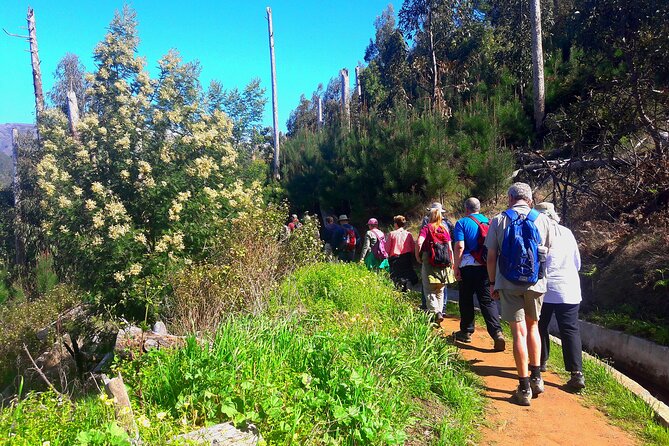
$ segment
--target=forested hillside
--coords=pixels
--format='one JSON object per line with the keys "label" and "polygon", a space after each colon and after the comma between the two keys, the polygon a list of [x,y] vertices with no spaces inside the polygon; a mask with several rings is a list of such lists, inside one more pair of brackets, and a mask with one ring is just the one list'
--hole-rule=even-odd
{"label": "forested hillside", "polygon": [[[467,195],[480,196],[492,209],[512,179],[531,182],[539,199],[554,201],[564,223],[575,228],[589,270],[586,307],[621,308],[632,316],[669,317],[667,278],[669,267],[666,261],[669,188],[669,62],[666,57],[669,46],[669,3],[661,1],[593,0],[541,1],[541,24],[544,58],[545,112],[535,121],[531,11],[527,2],[512,0],[446,2],[406,0],[394,11],[391,5],[375,19],[376,34],[370,39],[360,71],[359,88],[353,90],[347,114],[341,104],[341,81],[336,76],[302,100],[289,119],[283,172],[290,201],[298,208],[351,213],[359,224],[372,215],[386,219],[398,213],[420,213],[425,202],[443,199],[456,214]],[[318,118],[319,99],[323,103],[321,123]]]}

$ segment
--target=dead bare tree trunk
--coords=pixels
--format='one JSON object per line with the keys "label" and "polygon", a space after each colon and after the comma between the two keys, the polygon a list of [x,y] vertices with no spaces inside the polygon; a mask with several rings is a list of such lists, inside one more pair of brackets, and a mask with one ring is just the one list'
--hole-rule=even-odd
{"label": "dead bare tree trunk", "polygon": [[276,74],[275,57],[273,31],[272,14],[271,7],[266,8],[267,13],[269,40],[271,67],[272,97],[273,117],[274,143],[273,170],[273,175],[276,180],[280,180],[280,158],[279,133],[278,112],[277,95]]}
{"label": "dead bare tree trunk", "polygon": [[[39,122],[40,115],[44,109],[44,99],[41,75],[40,62],[37,42],[34,10],[29,6],[27,16],[28,29],[29,33],[28,36],[12,34],[3,29],[9,36],[21,38],[28,41],[30,50],[35,98],[36,110],[36,121]],[[39,132],[38,130],[37,135],[39,142]]]}
{"label": "dead bare tree trunk", "polygon": [[534,110],[535,130],[538,131],[542,128],[545,112],[545,102],[543,60],[542,38],[541,19],[541,7],[540,0],[530,0],[530,6],[532,41],[532,52],[534,91]]}
{"label": "dead bare tree trunk", "polygon": [[350,114],[349,91],[349,74],[348,69],[344,68],[340,71],[341,81],[341,96],[342,118],[344,125],[348,131],[350,129]]}
{"label": "dead bare tree trunk", "polygon": [[318,123],[317,121],[318,129],[322,129],[324,123],[323,120],[323,108],[322,99],[319,95],[318,99],[317,114]]}
{"label": "dead bare tree trunk", "polygon": [[356,83],[356,90],[358,97],[358,101],[360,102],[362,96],[360,78],[360,67],[356,65],[355,69]]}
{"label": "dead bare tree trunk", "polygon": [[69,127],[70,131],[74,138],[78,140],[79,136],[76,127],[79,120],[79,111],[77,99],[75,92],[70,89],[67,93],[67,101],[68,119]]}
{"label": "dead bare tree trunk", "polygon": [[432,100],[433,108],[436,112],[441,110],[441,102],[439,92],[438,68],[434,43],[434,35],[432,25],[432,7],[430,7],[427,14],[427,21],[426,26],[429,38],[429,46],[431,58],[432,70]]}
{"label": "dead bare tree trunk", "polygon": [[14,217],[15,255],[15,261],[16,265],[23,265],[25,262],[25,245],[21,233],[21,191],[20,181],[19,160],[19,155],[18,130],[14,127],[11,134],[12,139],[13,167],[14,171],[12,188],[14,196],[14,207],[15,213]]}
{"label": "dead bare tree trunk", "polygon": [[39,56],[38,51],[34,10],[29,6],[27,16],[32,69],[33,73],[33,80],[35,96],[36,110],[36,118],[38,121],[41,114],[44,109],[44,100]]}

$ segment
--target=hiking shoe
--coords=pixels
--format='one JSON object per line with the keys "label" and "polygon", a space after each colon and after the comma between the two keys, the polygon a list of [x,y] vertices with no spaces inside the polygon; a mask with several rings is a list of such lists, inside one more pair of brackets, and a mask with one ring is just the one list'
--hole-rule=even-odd
{"label": "hiking shoe", "polygon": [[441,323],[444,319],[443,315],[441,312],[437,312],[434,317],[434,323],[438,325],[442,324]]}
{"label": "hiking shoe", "polygon": [[576,372],[571,372],[571,377],[567,383],[566,386],[575,390],[580,390],[585,388],[585,381],[583,373],[579,371],[574,371]]}
{"label": "hiking shoe", "polygon": [[542,362],[540,365],[540,371],[542,372],[546,372],[547,370],[547,364],[546,362]]}
{"label": "hiking shoe", "polygon": [[505,350],[505,346],[506,344],[505,339],[502,333],[503,332],[497,332],[497,333],[493,339],[494,339],[494,343],[493,350],[496,352],[501,352]]}
{"label": "hiking shoe", "polygon": [[530,387],[532,391],[533,396],[536,397],[540,394],[544,392],[545,388],[543,379],[541,377],[539,378],[530,378]]}
{"label": "hiking shoe", "polygon": [[467,332],[458,331],[454,333],[454,339],[459,342],[467,343],[471,343],[472,341],[471,334]]}
{"label": "hiking shoe", "polygon": [[523,406],[530,406],[531,400],[533,396],[532,389],[530,388],[523,391],[519,385],[516,391],[512,397],[512,401],[517,404]]}

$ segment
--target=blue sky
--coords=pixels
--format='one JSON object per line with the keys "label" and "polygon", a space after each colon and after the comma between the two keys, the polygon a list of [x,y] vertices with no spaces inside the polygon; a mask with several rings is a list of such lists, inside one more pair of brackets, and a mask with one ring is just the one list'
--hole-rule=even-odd
{"label": "blue sky", "polygon": [[[226,88],[241,87],[257,76],[267,90],[268,103],[263,122],[271,126],[271,92],[269,54],[265,8],[272,7],[275,38],[278,89],[279,123],[284,132],[289,114],[296,106],[302,93],[308,96],[322,81],[324,85],[345,66],[352,72],[356,64],[363,61],[364,50],[374,33],[374,20],[390,2],[398,9],[402,2],[383,0],[295,1],[284,0],[262,1],[210,1],[138,0],[129,3],[137,12],[140,40],[139,54],[145,58],[153,76],[158,59],[172,48],[178,49],[185,61],[199,59],[202,69],[201,82],[206,87],[211,79],[219,79]],[[26,34],[26,16],[28,4],[35,9],[38,42],[45,93],[52,87],[52,74],[58,62],[66,52],[76,53],[89,71],[93,70],[92,52],[95,46],[103,37],[115,11],[122,8],[124,1],[23,0],[4,0],[0,20],[0,26],[15,34]],[[34,122],[34,101],[28,42],[0,33],[0,122]]]}

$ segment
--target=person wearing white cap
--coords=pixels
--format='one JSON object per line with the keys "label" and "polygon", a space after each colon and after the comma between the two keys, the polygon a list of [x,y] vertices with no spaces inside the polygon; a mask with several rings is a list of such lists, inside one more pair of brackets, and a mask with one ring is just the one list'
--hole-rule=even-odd
{"label": "person wearing white cap", "polygon": [[[454,226],[445,216],[446,211],[443,208],[441,202],[433,202],[427,209],[427,214],[422,220],[420,228],[421,230],[426,227],[429,222],[432,209],[438,209],[442,218],[441,220],[441,224],[449,233],[450,238],[453,239],[453,234]],[[427,291],[424,289],[421,296],[421,309],[427,310]],[[448,299],[444,298],[444,306],[442,309],[442,313],[446,313],[446,305]]]}
{"label": "person wearing white cap", "polygon": [[543,202],[536,205],[536,209],[549,217],[553,234],[553,245],[547,256],[546,264],[547,290],[545,294],[539,322],[539,331],[541,338],[541,366],[544,370],[550,351],[550,342],[548,329],[551,318],[555,314],[562,344],[562,352],[566,370],[572,373],[567,386],[578,391],[585,387],[585,381],[582,371],[582,343],[580,335],[578,316],[581,299],[581,295],[579,271],[581,266],[581,260],[578,245],[572,231],[566,227],[559,224],[560,219],[555,210],[553,203]]}
{"label": "person wearing white cap", "polygon": [[[448,265],[452,265],[453,261],[451,239],[449,234],[442,224],[441,209],[435,207],[431,210],[428,224],[421,229],[416,245],[415,255],[417,260],[421,265],[421,278],[424,294],[426,298],[426,310],[433,314],[434,322],[439,326],[443,320],[444,294],[445,286],[448,282]],[[443,247],[446,251],[438,262],[435,253],[439,251],[437,247]]]}

